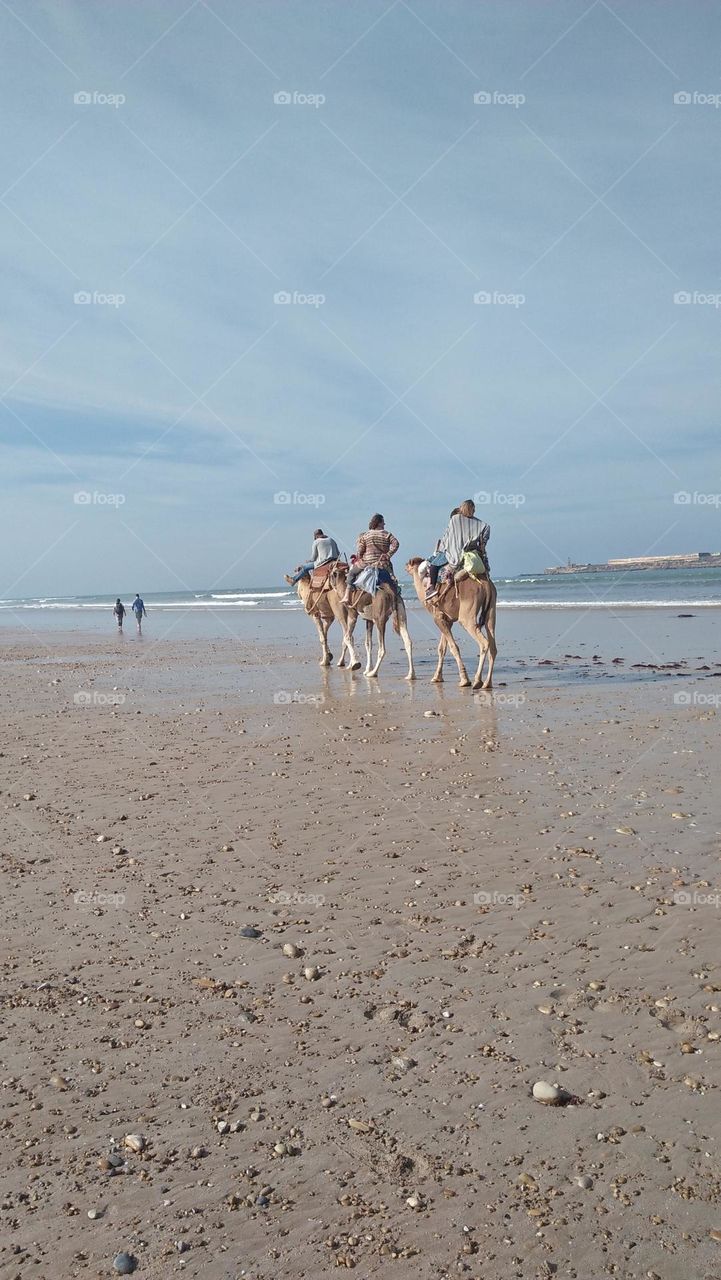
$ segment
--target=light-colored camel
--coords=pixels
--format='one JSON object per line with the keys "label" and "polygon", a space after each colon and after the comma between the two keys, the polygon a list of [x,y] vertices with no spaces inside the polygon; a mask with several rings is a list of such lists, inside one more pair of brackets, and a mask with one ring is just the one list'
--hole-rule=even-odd
{"label": "light-colored camel", "polygon": [[[444,658],[449,647],[457,665],[460,687],[468,687],[471,683],[451,628],[457,620],[479,646],[479,663],[472,685],[474,689],[490,690],[497,651],[495,635],[497,593],[495,585],[490,578],[477,580],[468,576],[455,583],[439,597],[427,601],[424,582],[419,573],[420,557],[414,557],[407,563],[406,568],[411,575],[419,600],[423,603],[441,632],[438,648],[438,664],[431,681],[442,682]],[[488,673],[484,683],[483,670],[488,656]]]}
{"label": "light-colored camel", "polygon": [[[364,675],[372,678],[377,675],[385,654],[385,633],[388,620],[392,620],[394,630],[399,634],[406,652],[409,668],[405,680],[415,680],[411,640],[407,626],[407,617],[404,601],[389,583],[383,583],[374,595],[355,589],[352,594],[353,603],[347,607],[348,622],[344,634],[344,644],[353,652],[352,637],[356,619],[360,616],[366,621],[366,664]],[[345,590],[348,566],[338,562],[331,573],[331,591],[336,591],[340,602]],[[378,649],[375,664],[372,655],[372,638],[374,626],[378,637]]]}
{"label": "light-colored camel", "polygon": [[320,638],[322,650],[320,665],[325,668],[332,663],[333,657],[328,644],[328,631],[334,621],[338,621],[343,633],[343,641],[337,665],[343,668],[347,651],[351,671],[360,668],[361,664],[354,650],[352,639],[355,617],[350,625],[347,608],[342,604],[341,595],[333,585],[326,588],[312,587],[310,576],[303,576],[297,584],[297,592],[309,616],[313,618]]}

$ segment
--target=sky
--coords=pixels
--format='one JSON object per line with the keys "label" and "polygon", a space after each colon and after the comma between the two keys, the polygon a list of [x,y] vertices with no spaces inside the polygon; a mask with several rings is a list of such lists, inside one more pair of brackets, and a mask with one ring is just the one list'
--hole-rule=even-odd
{"label": "sky", "polygon": [[0,26],[6,69],[0,93],[4,130],[0,215],[4,263],[1,349],[0,598],[267,585],[308,556],[314,528],[321,526],[348,549],[376,510],[402,542],[398,558],[431,552],[453,506],[471,496],[491,526],[490,559],[495,576],[626,555],[720,549],[719,351],[721,288],[718,243],[721,12],[716,4],[411,0],[162,0],[106,6],[92,0],[2,0]]}

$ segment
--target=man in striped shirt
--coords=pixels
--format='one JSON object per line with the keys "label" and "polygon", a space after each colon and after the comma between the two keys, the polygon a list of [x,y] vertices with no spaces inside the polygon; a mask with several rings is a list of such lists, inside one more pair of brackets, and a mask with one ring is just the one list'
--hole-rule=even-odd
{"label": "man in striped shirt", "polygon": [[359,534],[357,542],[357,560],[350,568],[347,577],[346,591],[343,600],[344,604],[350,604],[350,595],[356,578],[361,571],[369,566],[391,570],[391,558],[399,548],[399,541],[394,535],[385,529],[384,517],[377,512],[370,518],[368,530]]}

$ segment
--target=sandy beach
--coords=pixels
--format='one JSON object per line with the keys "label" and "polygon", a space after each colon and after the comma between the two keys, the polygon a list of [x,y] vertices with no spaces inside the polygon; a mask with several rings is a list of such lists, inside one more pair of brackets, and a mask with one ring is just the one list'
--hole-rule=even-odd
{"label": "sandy beach", "polygon": [[[609,678],[583,678],[593,654],[532,663],[489,695],[428,683],[430,656],[415,686],[403,685],[397,641],[378,682],[318,667],[311,634],[300,652],[224,639],[117,645],[98,635],[3,633],[1,790],[5,823],[2,1072],[4,1195],[1,1212],[0,1274],[13,1280],[112,1275],[115,1255],[127,1251],[144,1280],[179,1274],[216,1280],[312,1277],[355,1267],[362,1276],[424,1277],[709,1280],[721,1273],[719,846],[719,666],[709,648],[679,665],[622,671],[611,648],[595,656]],[[541,1081],[556,1101],[544,1105],[531,1091]]]}

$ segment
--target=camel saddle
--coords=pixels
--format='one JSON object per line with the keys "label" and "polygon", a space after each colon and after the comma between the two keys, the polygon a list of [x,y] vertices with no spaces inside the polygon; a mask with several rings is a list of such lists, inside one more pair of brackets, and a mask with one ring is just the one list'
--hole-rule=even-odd
{"label": "camel saddle", "polygon": [[335,561],[330,561],[312,570],[310,578],[311,590],[326,590],[329,584],[329,576],[336,563]]}

